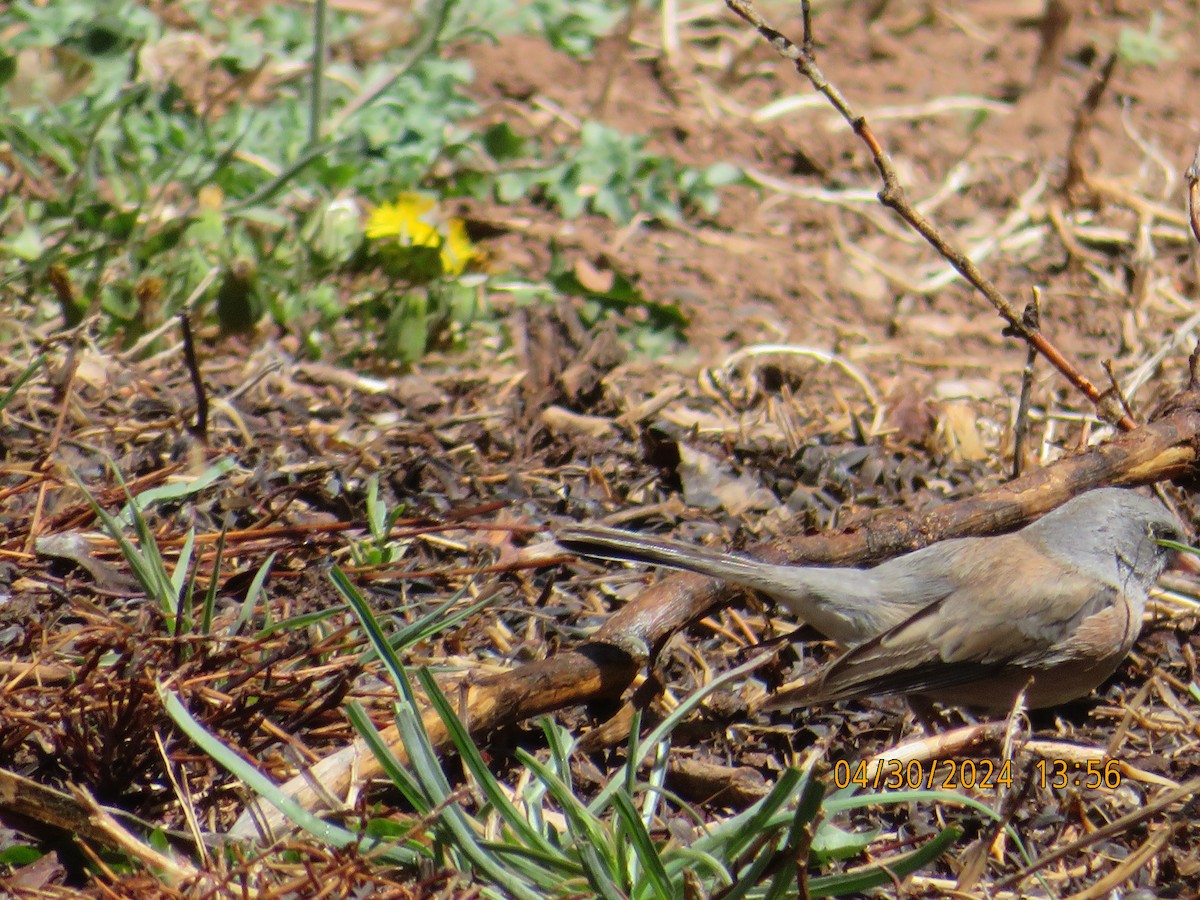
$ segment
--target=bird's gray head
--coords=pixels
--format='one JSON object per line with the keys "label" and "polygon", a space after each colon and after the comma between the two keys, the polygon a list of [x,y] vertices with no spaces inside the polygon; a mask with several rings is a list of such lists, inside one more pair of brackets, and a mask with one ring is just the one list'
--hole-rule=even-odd
{"label": "bird's gray head", "polygon": [[1187,538],[1182,523],[1159,502],[1125,489],[1101,488],[1079,495],[1030,526],[1027,533],[1042,544],[1047,551],[1094,577],[1101,577],[1114,587],[1125,587],[1132,578],[1144,588],[1150,587],[1162,572],[1174,552],[1158,543],[1159,539],[1183,541]]}

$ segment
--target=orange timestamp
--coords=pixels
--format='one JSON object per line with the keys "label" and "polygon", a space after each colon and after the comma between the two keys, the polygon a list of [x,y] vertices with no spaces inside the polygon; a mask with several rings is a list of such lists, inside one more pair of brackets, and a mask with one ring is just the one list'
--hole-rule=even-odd
{"label": "orange timestamp", "polygon": [[[1011,760],[968,759],[903,760],[886,758],[875,762],[838,760],[833,766],[833,783],[838,790],[854,785],[862,788],[895,790],[944,789],[990,790],[999,787],[1010,787],[1014,780]],[[1035,785],[1043,789],[1062,789],[1068,786],[1093,790],[1103,788],[1114,790],[1122,786],[1124,774],[1118,760],[1086,759],[1075,760],[1042,758],[1035,763],[1032,770]]]}
{"label": "orange timestamp", "polygon": [[864,760],[854,763],[841,759],[834,764],[833,779],[836,788],[841,789],[854,785],[864,788],[896,790],[943,789],[975,789],[986,790],[1011,786],[1013,782],[1012,763],[1008,759],[998,763],[989,759],[962,759],[904,760],[893,758],[886,758],[872,763]]}
{"label": "orange timestamp", "polygon": [[1122,786],[1124,774],[1119,761],[1115,759],[1104,760],[1097,758],[1082,760],[1048,759],[1038,759],[1033,771],[1036,782],[1040,788],[1064,789],[1068,786],[1093,790],[1103,788],[1114,790]]}

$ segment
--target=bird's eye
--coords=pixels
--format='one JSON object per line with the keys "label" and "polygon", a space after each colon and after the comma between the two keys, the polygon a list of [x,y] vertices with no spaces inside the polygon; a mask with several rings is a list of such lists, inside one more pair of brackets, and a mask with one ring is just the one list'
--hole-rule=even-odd
{"label": "bird's eye", "polygon": [[1179,529],[1173,525],[1160,523],[1154,523],[1149,526],[1148,530],[1151,537],[1158,542],[1163,540],[1181,542],[1184,538]]}

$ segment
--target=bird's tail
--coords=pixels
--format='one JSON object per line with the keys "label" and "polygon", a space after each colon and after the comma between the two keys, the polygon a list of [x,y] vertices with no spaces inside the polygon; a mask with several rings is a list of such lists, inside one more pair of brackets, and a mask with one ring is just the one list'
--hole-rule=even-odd
{"label": "bird's tail", "polygon": [[918,607],[897,599],[884,599],[878,575],[872,570],[770,564],[753,559],[605,527],[572,525],[560,527],[555,537],[562,547],[585,556],[648,564],[684,570],[757,590],[771,597],[826,636],[847,645],[859,644],[910,616]]}
{"label": "bird's tail", "polygon": [[766,574],[771,569],[763,563],[674,541],[601,526],[568,525],[558,529],[555,536],[558,543],[567,549],[585,556],[627,562],[640,563],[688,571],[774,594],[780,590],[779,581]]}

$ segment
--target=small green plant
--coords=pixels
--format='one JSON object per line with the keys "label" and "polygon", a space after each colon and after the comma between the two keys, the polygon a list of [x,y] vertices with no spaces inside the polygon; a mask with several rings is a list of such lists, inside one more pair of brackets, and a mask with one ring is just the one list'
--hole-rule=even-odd
{"label": "small green plant", "polygon": [[671,158],[648,151],[646,137],[625,134],[597,122],[583,123],[577,145],[562,147],[549,165],[540,166],[529,161],[530,144],[504,124],[493,127],[484,137],[484,146],[502,170],[495,180],[497,198],[504,202],[539,193],[570,219],[587,212],[603,215],[623,225],[639,214],[652,219],[680,220],[686,208],[694,207],[712,216],[719,207],[719,188],[745,181],[742,169],[727,163],[718,163],[702,169],[681,165]]}
{"label": "small green plant", "polygon": [[611,32],[623,16],[629,14],[631,6],[629,0],[575,0],[569,4],[554,0],[533,0],[522,9],[523,29],[545,35],[547,41],[552,47],[576,57],[586,58],[591,56],[598,40]]}
{"label": "small green plant", "polygon": [[[151,504],[190,497],[212,485],[234,466],[232,459],[222,459],[196,477],[185,482],[175,482],[147,490],[136,496],[131,495],[114,463],[111,467],[118,482],[126,491],[128,502],[116,516],[108,513],[85,488],[83,494],[95,514],[115,541],[149,600],[155,603],[162,614],[169,635],[180,635],[194,630],[203,635],[210,632],[224,542],[220,541],[209,586],[198,606],[195,601],[196,572],[191,560],[196,540],[194,529],[188,529],[173,570],[168,567],[144,512]],[[247,601],[252,607],[257,600],[273,555],[248,591]],[[135,532],[136,542],[127,535],[129,528]]]}
{"label": "small green plant", "polygon": [[[195,319],[214,318],[226,333],[249,332],[268,320],[299,335],[309,356],[376,354],[410,364],[432,349],[462,347],[467,330],[486,315],[488,283],[462,223],[440,211],[445,201],[458,197],[540,200],[569,216],[594,213],[624,224],[638,217],[675,220],[689,212],[714,213],[721,188],[743,178],[735,166],[689,167],[651,149],[646,139],[586,121],[573,145],[540,146],[503,125],[479,131],[469,62],[441,51],[443,44],[473,35],[521,30],[537,33],[568,52],[583,56],[628,12],[626,3],[607,0],[570,4],[489,1],[478,6],[438,0],[420,7],[408,45],[384,50],[361,64],[334,53],[324,74],[320,104],[306,80],[283,75],[310,65],[317,31],[312,14],[285,4],[254,5],[252,11],[193,5],[194,26],[179,28],[132,0],[50,3],[16,0],[7,7],[8,39],[0,54],[0,134],[18,181],[41,189],[0,196],[0,305],[23,303],[72,327],[97,309],[107,332],[149,351],[157,345],[137,343],[186,306]],[[326,24],[330,41],[348,41],[364,24],[355,14],[331,10]],[[57,305],[33,305],[49,295]]]}
{"label": "small green plant", "polygon": [[[252,84],[261,66],[303,61],[311,49],[311,19],[285,7],[268,6],[239,26],[236,20],[208,21],[216,38],[226,31],[230,43],[202,42],[190,32],[172,32],[138,3],[36,3],[19,0],[7,11],[13,29],[0,62],[0,88],[9,102],[0,119],[0,139],[10,145],[17,166],[30,181],[54,185],[55,192],[30,200],[12,194],[0,199],[1,284],[53,279],[63,319],[71,325],[97,300],[112,329],[134,339],[179,309],[185,300],[214,311],[227,331],[245,330],[266,314],[321,341],[322,330],[343,318],[349,305],[332,285],[362,243],[364,223],[346,194],[370,200],[429,177],[431,165],[454,156],[455,124],[476,110],[464,90],[472,72],[462,61],[438,59],[433,50],[450,2],[433,3],[407,58],[379,62],[361,71],[338,72],[322,139],[312,146],[304,83],[283,82],[267,103],[232,103],[218,113],[201,107],[174,70],[147,64],[169,40],[211,54],[214,72]],[[74,72],[58,79],[52,96],[29,88],[46,81],[45,68]],[[330,33],[347,33],[356,20],[337,13]]]}
{"label": "small green plant", "polygon": [[1129,28],[1122,28],[1117,38],[1117,52],[1120,59],[1128,65],[1134,66],[1143,65],[1156,69],[1164,62],[1173,61],[1178,56],[1178,52],[1163,35],[1163,15],[1161,10],[1154,10],[1144,32]]}
{"label": "small green plant", "polygon": [[470,4],[463,4],[459,11],[455,29],[458,34],[479,33],[497,37],[513,33],[524,33],[542,35],[551,47],[577,58],[590,58],[599,40],[611,33],[630,9],[629,0],[578,0],[568,3],[551,0],[477,0]]}
{"label": "small green plant", "polygon": [[351,544],[351,556],[356,566],[379,566],[391,564],[398,561],[403,555],[403,548],[391,540],[391,531],[397,521],[404,513],[405,507],[401,504],[389,511],[379,496],[379,476],[372,474],[366,482],[366,520],[370,537],[368,541],[357,541]]}
{"label": "small green plant", "polygon": [[472,321],[478,309],[477,300],[482,279],[462,277],[478,256],[461,219],[443,215],[436,200],[426,195],[407,192],[371,211],[366,230],[373,256],[389,279],[389,288],[373,306],[382,310],[386,322],[382,346],[387,355],[403,362],[414,362],[433,345],[447,343]]}
{"label": "small green plant", "polygon": [[[653,827],[665,805],[674,804],[695,821],[703,821],[698,812],[677,801],[664,787],[670,734],[710,692],[742,677],[758,664],[757,659],[725,674],[685,702],[643,740],[635,721],[624,768],[594,798],[583,798],[573,784],[570,761],[574,743],[567,731],[547,718],[542,724],[549,752],[545,762],[520,749],[516,755],[529,774],[524,792],[517,796],[497,781],[470,735],[428,670],[416,672],[421,688],[446,727],[471,779],[470,813],[460,790],[450,785],[423,724],[419,703],[408,673],[365,603],[350,602],[390,673],[398,693],[396,715],[402,743],[411,759],[403,765],[380,740],[363,711],[351,706],[351,717],[400,791],[420,809],[442,810],[434,834],[440,862],[490,882],[501,895],[530,898],[580,895],[667,898],[683,896],[689,883],[707,894],[719,891],[731,896],[786,896],[794,892],[797,865],[819,865],[861,853],[874,836],[843,831],[827,820],[822,810],[823,790],[810,770],[786,769],[768,796],[737,817],[706,828],[698,840],[686,846],[654,836]],[[809,879],[810,896],[834,896],[888,883],[938,856],[959,834],[951,827],[915,851],[850,872]],[[862,805],[890,801],[876,796],[861,799]],[[639,773],[644,760],[652,760],[648,777]]]}

